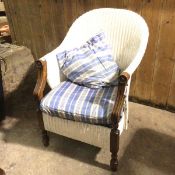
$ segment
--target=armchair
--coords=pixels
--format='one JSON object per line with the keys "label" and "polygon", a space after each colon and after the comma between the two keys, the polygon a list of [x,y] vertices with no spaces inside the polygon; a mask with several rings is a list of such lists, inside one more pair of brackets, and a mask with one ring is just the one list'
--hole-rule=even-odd
{"label": "armchair", "polygon": [[[38,79],[34,91],[34,95],[38,103],[38,118],[42,134],[44,147],[49,145],[49,138],[46,131],[52,132],[96,146],[101,147],[110,148],[111,156],[110,166],[113,171],[116,171],[118,163],[117,155],[119,148],[119,137],[124,129],[127,129],[128,121],[128,99],[131,76],[140,63],[146,48],[149,34],[147,25],[142,17],[132,11],[120,9],[104,8],[89,11],[78,18],[72,25],[62,43],[54,50],[35,62],[38,69]],[[112,104],[112,110],[109,116],[111,121],[110,126],[106,126],[99,124],[88,123],[83,121],[79,121],[69,120],[64,118],[52,116],[40,110],[40,103],[44,96],[44,90],[47,80],[52,92],[56,88],[60,86],[60,84],[66,80],[66,78],[60,70],[56,58],[57,53],[81,44],[98,31],[104,31],[108,42],[112,48],[112,54],[114,59],[121,69],[122,71],[119,78],[118,88],[115,97],[115,99]]]}

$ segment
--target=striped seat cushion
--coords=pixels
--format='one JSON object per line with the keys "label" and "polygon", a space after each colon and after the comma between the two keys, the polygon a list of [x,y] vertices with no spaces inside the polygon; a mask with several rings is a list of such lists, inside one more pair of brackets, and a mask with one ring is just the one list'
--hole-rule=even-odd
{"label": "striped seat cushion", "polygon": [[110,125],[111,123],[110,117],[112,112],[117,93],[117,86],[106,87],[97,89],[95,88],[90,88],[78,85],[69,81],[65,81],[60,84],[60,85],[49,92],[42,100],[40,106],[42,111],[52,116],[54,116],[67,119],[76,121],[89,123],[94,124],[106,125]]}
{"label": "striped seat cushion", "polygon": [[75,48],[71,50],[67,50],[63,52],[57,54],[57,58],[60,68],[67,78],[73,82],[89,87],[94,88],[99,88],[105,86],[116,85],[120,69],[119,68],[115,61],[113,60],[111,48],[106,44],[105,37],[104,33],[102,32],[89,39],[88,41],[78,48]]}

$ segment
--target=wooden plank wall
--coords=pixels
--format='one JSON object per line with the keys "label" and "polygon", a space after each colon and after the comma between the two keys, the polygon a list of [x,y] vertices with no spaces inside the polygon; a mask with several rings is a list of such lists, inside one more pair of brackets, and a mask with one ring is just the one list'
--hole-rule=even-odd
{"label": "wooden plank wall", "polygon": [[95,8],[108,7],[129,9],[138,13],[144,17],[149,27],[150,33],[148,48],[141,64],[133,76],[130,96],[136,99],[168,108],[175,108],[175,32],[175,0],[48,0],[22,0],[24,1],[16,0],[6,0],[4,1],[14,43],[27,46],[31,49],[36,59],[55,48],[63,39],[68,29],[72,23],[78,16],[87,11]]}

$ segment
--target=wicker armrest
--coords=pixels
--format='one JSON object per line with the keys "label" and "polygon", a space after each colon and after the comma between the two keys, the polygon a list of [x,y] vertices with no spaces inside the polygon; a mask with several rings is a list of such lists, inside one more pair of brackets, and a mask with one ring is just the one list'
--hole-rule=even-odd
{"label": "wicker armrest", "polygon": [[36,86],[35,86],[33,94],[38,101],[40,101],[43,97],[43,93],[45,88],[47,76],[47,62],[42,60],[37,60],[36,62],[36,66],[38,70],[37,77],[38,75],[37,79]]}

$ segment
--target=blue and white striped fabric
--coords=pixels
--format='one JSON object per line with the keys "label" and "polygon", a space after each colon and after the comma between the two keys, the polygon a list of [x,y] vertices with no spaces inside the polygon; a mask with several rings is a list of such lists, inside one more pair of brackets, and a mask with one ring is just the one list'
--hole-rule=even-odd
{"label": "blue and white striped fabric", "polygon": [[63,81],[59,86],[55,88],[42,99],[40,106],[42,111],[52,116],[54,116],[67,119],[76,121],[89,123],[94,124],[104,125],[107,126],[111,124],[111,120],[110,119],[117,93],[117,86],[106,87],[97,89],[93,88],[93,89],[76,84],[69,81]]}
{"label": "blue and white striped fabric", "polygon": [[111,48],[107,45],[105,41],[105,37],[104,33],[100,33],[91,38],[84,44],[81,47],[72,49],[73,50],[67,50],[63,52],[57,54],[57,58],[60,68],[67,78],[73,82],[89,87],[94,88],[99,88],[105,86],[115,85],[117,84],[117,80],[119,73],[120,70],[115,61],[114,60],[113,61]]}

